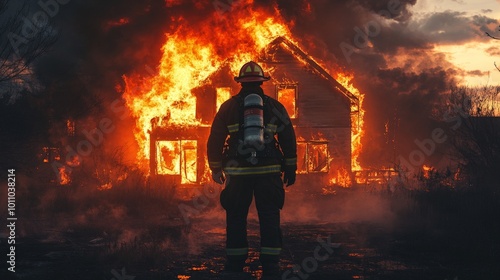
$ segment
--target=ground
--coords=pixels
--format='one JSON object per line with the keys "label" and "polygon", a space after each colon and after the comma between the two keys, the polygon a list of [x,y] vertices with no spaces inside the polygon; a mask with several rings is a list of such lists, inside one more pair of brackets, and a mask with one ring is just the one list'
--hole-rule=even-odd
{"label": "ground", "polygon": [[[282,214],[282,226],[284,242],[281,267],[283,271],[283,279],[425,279],[499,279],[499,222],[492,211],[498,210],[498,198],[455,191],[433,192],[386,192],[363,188],[347,189],[338,188],[326,194],[304,193],[291,189],[287,192],[287,199]],[[208,279],[221,279],[219,274],[224,262],[224,213],[217,202],[217,189],[212,189],[204,195],[202,190],[194,200],[179,199],[174,196],[158,195],[161,190],[137,191],[126,190],[82,191],[84,187],[75,185],[62,188],[58,185],[19,191],[17,198],[19,209],[16,245],[16,273],[8,272],[4,261],[0,279],[116,279]],[[259,237],[256,213],[253,209],[249,216],[249,240],[251,248],[246,270],[258,280],[261,272],[258,260]],[[2,233],[1,251],[7,253],[6,234]]]}

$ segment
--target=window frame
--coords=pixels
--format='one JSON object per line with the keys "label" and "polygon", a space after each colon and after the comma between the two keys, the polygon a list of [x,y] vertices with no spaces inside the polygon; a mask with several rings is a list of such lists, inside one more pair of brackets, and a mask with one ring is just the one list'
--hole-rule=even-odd
{"label": "window frame", "polygon": [[[180,176],[182,184],[197,183],[199,180],[199,176],[197,167],[199,159],[198,156],[198,140],[194,139],[177,139],[175,140],[157,140],[155,144],[156,146],[156,157],[157,165],[155,173],[159,175],[174,176]],[[160,172],[161,171],[160,167],[162,163],[161,142],[174,142],[178,149],[178,162],[173,163],[176,164],[172,173],[168,173]],[[196,181],[190,180],[194,178],[189,178],[187,166],[186,154],[186,150],[194,151],[195,156],[194,160],[195,170],[196,170],[194,176]]]}
{"label": "window frame", "polygon": [[[304,155],[302,158],[299,153],[297,154],[298,158],[298,162],[297,171],[298,174],[310,174],[325,173],[329,173],[330,169],[330,164],[331,160],[329,150],[329,141],[311,140],[309,141],[297,141],[297,146],[300,151],[299,146],[304,146]],[[326,169],[317,171],[310,170],[310,162],[311,158],[310,156],[311,146],[314,145],[326,145],[326,158],[327,160],[326,165]],[[305,164],[305,169],[301,167]]]}
{"label": "window frame", "polygon": [[[222,86],[220,87],[215,87],[215,112],[214,116],[217,113],[220,108],[220,107],[224,102],[228,100],[233,96],[232,92],[232,88],[228,86]],[[218,94],[219,90],[217,89],[225,89],[227,90],[229,94],[229,98],[223,101],[219,104],[218,105],[219,99],[219,95]]]}
{"label": "window frame", "polygon": [[299,87],[298,83],[281,83],[276,85],[276,90],[275,95],[276,93],[276,99],[281,103],[279,96],[279,91],[282,89],[294,89],[295,94],[294,99],[295,97],[295,103],[294,105],[293,118],[289,111],[288,108],[285,107],[290,118],[290,119],[294,120],[298,119],[298,100],[299,96],[298,91],[299,91]]}

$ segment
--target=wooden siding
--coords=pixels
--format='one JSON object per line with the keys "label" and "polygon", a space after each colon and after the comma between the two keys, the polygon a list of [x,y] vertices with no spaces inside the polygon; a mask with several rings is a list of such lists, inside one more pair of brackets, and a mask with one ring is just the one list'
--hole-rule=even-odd
{"label": "wooden siding", "polygon": [[264,69],[273,69],[270,82],[264,83],[263,87],[266,94],[270,95],[276,98],[276,86],[280,84],[285,84],[290,83],[298,85],[297,109],[298,113],[297,118],[294,123],[298,126],[319,127],[351,127],[351,120],[349,99],[336,89],[326,80],[316,74],[286,50],[276,45],[270,52],[266,54],[263,64]]}
{"label": "wooden siding", "polygon": [[332,160],[330,165],[330,169],[345,168],[350,169],[351,163],[351,128],[323,128],[301,127],[296,127],[295,130],[296,134],[300,141],[306,141],[304,142],[323,140],[328,142],[329,155]]}
{"label": "wooden siding", "polygon": [[338,170],[351,170],[351,114],[349,98],[339,91],[326,79],[300,61],[286,49],[279,44],[270,47],[263,57],[261,62],[264,69],[272,69],[270,82],[264,83],[263,88],[267,94],[276,98],[277,85],[284,84],[296,84],[298,89],[296,104],[298,113],[296,119],[292,120],[299,140],[306,142],[322,140],[327,141],[329,156],[331,160],[328,173],[319,173],[301,174],[298,178],[305,180],[313,178],[327,184],[330,177],[336,175]]}

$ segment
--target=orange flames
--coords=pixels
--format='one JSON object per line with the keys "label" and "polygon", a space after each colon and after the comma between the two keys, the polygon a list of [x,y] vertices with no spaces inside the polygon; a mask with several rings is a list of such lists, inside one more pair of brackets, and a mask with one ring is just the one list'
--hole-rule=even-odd
{"label": "orange flames", "polygon": [[69,170],[67,170],[66,166],[61,166],[58,168],[59,172],[59,184],[62,185],[68,185],[71,181],[70,174]]}
{"label": "orange flames", "polygon": [[[156,117],[158,126],[167,127],[196,127],[202,125],[196,114],[196,97],[191,91],[209,81],[210,76],[227,63],[233,73],[237,73],[242,64],[250,60],[258,60],[259,53],[278,36],[286,37],[290,41],[296,43],[288,27],[289,23],[285,23],[276,8],[271,12],[253,7],[252,0],[233,1],[230,12],[220,14],[215,9],[213,15],[193,25],[181,16],[172,19],[173,24],[178,24],[175,32],[166,35],[166,41],[162,48],[163,53],[155,76],[145,77],[135,74],[123,77],[126,85],[124,95],[126,103],[136,121],[135,137],[140,149],[137,156],[139,165],[147,172],[150,155],[150,148],[149,139],[152,128],[151,120]],[[196,146],[189,139],[176,141],[158,141],[157,147],[158,167],[158,174],[179,174],[179,172],[190,172],[182,177],[185,184],[196,177],[196,164],[192,162],[196,154]],[[353,168],[360,168],[357,158],[361,149],[362,123],[363,115],[361,110],[352,125],[356,128],[353,132]],[[338,81],[358,97],[363,98],[351,83],[352,76],[339,73],[331,73]],[[230,88],[219,88],[217,94],[217,107],[230,96]],[[283,93],[293,94],[292,90]],[[272,73],[273,69],[265,69]],[[287,104],[294,108],[294,104]]]}
{"label": "orange flames", "polygon": [[364,112],[362,104],[363,104],[364,95],[360,94],[359,90],[352,85],[353,76],[342,73],[337,73],[334,77],[338,82],[356,96],[357,96],[359,100],[359,104],[355,105],[352,105],[351,110],[353,113],[351,119],[352,126],[351,141],[352,160],[351,167],[353,171],[363,169],[359,163],[358,158],[360,154],[362,149],[361,140],[364,134],[363,126],[364,122]]}
{"label": "orange flames", "polygon": [[431,174],[434,170],[434,168],[430,166],[428,166],[424,164],[422,167],[422,174],[424,178],[429,179]]}
{"label": "orange flames", "polygon": [[292,119],[296,118],[296,114],[295,110],[296,106],[296,90],[293,88],[283,88],[278,91],[278,98],[284,106],[286,109],[291,119]]}
{"label": "orange flames", "polygon": [[259,51],[275,38],[280,35],[290,36],[288,28],[281,22],[277,21],[278,15],[270,16],[258,11],[249,14],[247,10],[235,11],[219,16],[214,9],[214,16],[190,28],[188,23],[183,21],[182,16],[178,20],[180,25],[175,33],[167,34],[167,40],[162,48],[163,54],[158,67],[158,73],[155,77],[145,78],[136,75],[124,77],[126,85],[124,96],[126,103],[133,115],[137,119],[135,136],[140,148],[138,158],[142,166],[146,167],[149,156],[149,132],[151,128],[150,119],[160,116],[158,125],[195,126],[201,124],[196,117],[196,97],[191,93],[192,89],[202,85],[210,75],[219,69],[226,61],[235,73],[243,63],[257,57]]}

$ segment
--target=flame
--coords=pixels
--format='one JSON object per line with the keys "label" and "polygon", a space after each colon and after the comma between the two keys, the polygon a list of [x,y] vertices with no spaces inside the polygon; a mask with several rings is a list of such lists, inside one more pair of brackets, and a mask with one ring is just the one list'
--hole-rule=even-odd
{"label": "flame", "polygon": [[59,184],[62,185],[68,185],[71,181],[70,174],[70,170],[67,170],[65,165],[58,167],[59,175]]}
{"label": "flame", "polygon": [[194,183],[197,181],[197,140],[177,140],[175,141],[158,141],[157,143],[158,147],[157,162],[160,163],[157,167],[157,174],[164,175],[181,175],[181,184]]}
{"label": "flame", "polygon": [[430,166],[428,166],[424,164],[422,167],[423,174],[422,172],[422,174],[424,178],[429,179],[431,174],[434,170],[434,168]]}
{"label": "flame", "polygon": [[393,168],[383,167],[379,169],[369,169],[355,170],[353,171],[354,179],[357,184],[370,184],[374,183],[379,185],[383,185],[388,183],[392,179],[398,176],[399,172]]}
{"label": "flame", "polygon": [[223,103],[230,98],[231,98],[231,88],[227,87],[220,87],[216,88],[216,110],[217,112],[222,104]]}
{"label": "flame", "polygon": [[107,183],[102,185],[98,187],[98,190],[101,191],[112,189],[113,186],[111,182],[109,183]]}
{"label": "flame", "polygon": [[75,121],[70,119],[67,119],[66,122],[67,135],[70,136],[75,136]]}
{"label": "flame", "polygon": [[289,117],[293,119],[296,118],[296,88],[294,87],[287,87],[283,88],[279,88],[278,91],[278,99],[283,105],[287,111],[289,115]]}
{"label": "flame", "polygon": [[[173,34],[166,34],[167,39],[162,48],[163,53],[157,71],[157,75],[152,77],[143,77],[138,74],[123,77],[125,82],[124,98],[127,106],[131,111],[136,120],[136,130],[134,134],[140,148],[137,156],[140,167],[147,168],[149,156],[149,131],[151,131],[151,119],[160,116],[159,126],[200,126],[200,121],[196,116],[196,96],[192,94],[191,90],[203,84],[211,75],[227,62],[233,72],[237,72],[242,64],[252,59],[256,60],[260,51],[278,36],[290,36],[290,32],[286,25],[279,20],[279,12],[275,10],[276,15],[268,15],[263,11],[255,10],[251,13],[245,9],[237,10],[234,6],[231,13],[227,13],[221,18],[214,9],[214,16],[190,28],[188,23],[181,17],[174,21],[180,25]],[[249,4],[253,1],[240,1],[236,6]]]}
{"label": "flame", "polygon": [[353,74],[347,74],[338,72],[334,77],[339,83],[356,96],[358,97],[359,103],[355,105],[351,105],[351,112],[356,112],[352,114],[351,120],[352,124],[351,141],[351,150],[352,154],[351,167],[352,170],[363,170],[358,160],[358,158],[362,150],[361,138],[363,137],[364,133],[363,127],[364,123],[364,113],[363,106],[364,94],[361,94],[359,90],[353,86],[352,82],[353,78]]}
{"label": "flame", "polygon": [[80,166],[81,162],[80,160],[80,156],[76,155],[71,157],[68,159],[67,157],[66,165],[70,166],[71,167],[75,167]]}
{"label": "flame", "polygon": [[[163,127],[197,127],[203,125],[196,115],[196,103],[197,99],[191,90],[210,82],[210,76],[227,64],[233,74],[238,72],[241,65],[251,60],[257,61],[262,51],[275,39],[280,36],[295,44],[300,45],[292,35],[288,27],[291,23],[286,23],[282,18],[277,8],[270,12],[253,6],[253,0],[231,1],[230,11],[221,15],[220,11],[214,10],[213,15],[193,25],[180,16],[172,18],[173,33],[166,34],[166,41],[162,48],[162,56],[155,74],[145,77],[138,73],[124,76],[125,86],[123,97],[136,122],[134,134],[139,147],[137,158],[138,165],[145,171],[149,172],[149,160],[151,156],[156,156],[157,167],[156,174],[181,175],[183,183],[193,182],[197,175],[197,167],[208,164],[196,162],[196,144],[194,140],[157,141],[156,147],[157,155],[150,155],[150,133],[152,129],[152,118],[158,120],[155,125]],[[332,68],[327,72],[360,99],[360,104],[354,109],[360,112],[353,115],[352,150],[352,169],[361,169],[358,158],[360,152],[363,122],[362,95],[352,84],[353,75],[342,73],[332,73],[338,70]],[[314,172],[323,172],[328,171],[330,160],[328,153],[327,144],[317,143],[311,146],[311,153],[318,155],[304,164],[305,168]],[[286,88],[279,92],[281,100],[292,118],[296,117],[296,88]],[[341,185],[349,185],[351,180],[347,170],[339,170],[332,180]],[[230,88],[217,88],[216,108],[231,96]],[[310,58],[325,69],[329,69],[320,61]],[[297,59],[305,64],[310,63],[298,56]],[[270,72],[274,69],[265,69]]]}
{"label": "flame", "polygon": [[60,161],[61,159],[60,152],[59,148],[53,147],[42,147],[42,153],[39,155],[42,157],[42,161],[45,163],[48,163],[54,161]]}
{"label": "flame", "polygon": [[43,155],[43,161],[44,163],[48,163],[49,161],[50,156],[49,151],[50,148],[48,147],[44,147],[42,148],[43,152],[42,157]]}
{"label": "flame", "polygon": [[336,176],[331,178],[329,182],[330,185],[336,185],[340,186],[344,188],[350,187],[352,184],[351,175],[349,171],[344,168],[340,168],[342,169],[338,169],[336,173],[337,173]]}
{"label": "flame", "polygon": [[156,160],[160,163],[157,170],[158,174],[168,174],[172,175],[176,174],[180,174],[181,169],[180,160],[180,141],[160,141],[156,143],[159,147],[157,155],[158,159]]}
{"label": "flame", "polygon": [[331,160],[329,156],[328,150],[328,146],[326,142],[324,143],[320,142],[316,143],[313,142],[308,144],[308,154],[307,169],[310,173],[321,172],[328,172],[329,165]]}

